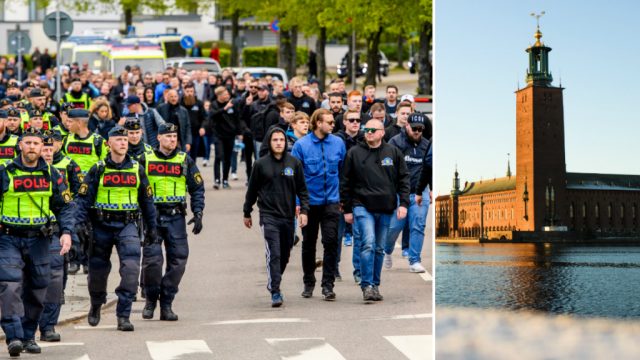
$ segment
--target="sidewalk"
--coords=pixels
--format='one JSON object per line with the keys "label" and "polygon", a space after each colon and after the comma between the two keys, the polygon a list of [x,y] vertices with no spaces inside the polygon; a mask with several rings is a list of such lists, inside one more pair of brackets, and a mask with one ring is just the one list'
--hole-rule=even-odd
{"label": "sidewalk", "polygon": [[[81,320],[87,317],[90,306],[90,299],[88,291],[87,279],[87,275],[80,270],[76,275],[69,275],[65,291],[65,302],[62,306],[57,328],[72,322]],[[120,281],[119,270],[119,261],[114,249],[111,259],[112,267],[108,281],[107,292],[107,302],[101,309],[107,309],[112,306],[117,302],[117,298],[115,294],[115,289],[118,285]],[[1,333],[0,339],[5,340],[5,333]],[[39,338],[40,334],[38,330],[36,334],[36,342]],[[137,300],[140,301],[140,296]]]}

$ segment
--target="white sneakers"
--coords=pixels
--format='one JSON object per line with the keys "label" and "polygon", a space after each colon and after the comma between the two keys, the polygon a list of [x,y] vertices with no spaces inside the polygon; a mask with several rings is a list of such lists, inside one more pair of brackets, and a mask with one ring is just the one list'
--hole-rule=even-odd
{"label": "white sneakers", "polygon": [[393,256],[389,254],[385,254],[384,256],[383,265],[385,269],[391,269],[393,264],[392,257]]}
{"label": "white sneakers", "polygon": [[415,273],[425,273],[426,271],[426,269],[418,262],[415,263],[409,266],[409,268],[410,272]]}
{"label": "white sneakers", "polygon": [[232,180],[238,180],[238,175],[236,173],[232,173],[231,176]]}

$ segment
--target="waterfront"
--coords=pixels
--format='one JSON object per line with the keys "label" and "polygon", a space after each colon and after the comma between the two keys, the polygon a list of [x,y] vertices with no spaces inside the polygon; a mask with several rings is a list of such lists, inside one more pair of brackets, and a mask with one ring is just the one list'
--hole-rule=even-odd
{"label": "waterfront", "polygon": [[640,287],[640,246],[600,246],[536,244],[437,244],[436,249],[436,299],[438,306],[493,308],[512,310],[536,310],[550,313],[619,318],[640,318],[640,297],[637,292]]}

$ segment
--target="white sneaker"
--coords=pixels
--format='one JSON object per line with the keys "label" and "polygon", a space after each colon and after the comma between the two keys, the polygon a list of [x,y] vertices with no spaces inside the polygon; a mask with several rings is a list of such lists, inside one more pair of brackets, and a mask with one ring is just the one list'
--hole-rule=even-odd
{"label": "white sneaker", "polygon": [[391,269],[393,264],[392,260],[392,256],[388,254],[385,254],[383,262],[384,267],[387,269]]}
{"label": "white sneaker", "polygon": [[232,173],[231,176],[232,180],[238,180],[238,177],[236,173]]}
{"label": "white sneaker", "polygon": [[208,163],[207,159],[206,161],[205,159],[202,164],[203,167],[207,167]]}
{"label": "white sneaker", "polygon": [[426,271],[426,269],[421,265],[422,264],[418,262],[409,266],[409,268],[410,272],[415,273],[425,273]]}

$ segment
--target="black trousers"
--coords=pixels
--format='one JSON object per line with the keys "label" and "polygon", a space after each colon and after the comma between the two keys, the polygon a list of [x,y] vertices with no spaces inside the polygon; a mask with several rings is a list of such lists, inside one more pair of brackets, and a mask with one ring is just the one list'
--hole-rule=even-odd
{"label": "black trousers", "polygon": [[253,137],[249,132],[249,134],[245,133],[243,137],[244,150],[243,155],[244,153],[244,159],[246,168],[247,182],[250,178],[253,161],[253,156],[256,151],[254,148],[254,144]]}
{"label": "black trousers", "polygon": [[333,289],[335,279],[338,245],[338,233],[339,219],[341,215],[339,204],[331,204],[327,205],[311,205],[308,215],[308,224],[302,230],[303,235],[302,246],[302,265],[304,274],[303,279],[304,284],[308,286],[315,286],[316,279],[314,274],[315,270],[316,245],[318,236],[318,231],[321,230],[322,234],[322,242],[324,250],[323,259],[323,272],[321,286],[325,288]]}
{"label": "black trousers", "polygon": [[272,294],[280,292],[280,287],[282,276],[289,261],[291,248],[293,247],[295,230],[294,219],[289,219],[279,218],[272,216],[260,215],[260,223],[265,241],[265,251],[267,270],[267,288]]}
{"label": "black trousers", "polygon": [[[214,174],[215,180],[220,180],[220,162],[222,162],[223,171],[222,176],[222,181],[228,181],[229,174],[231,165],[231,159],[234,145],[235,141],[235,137],[219,137],[217,142],[215,144],[216,149],[215,150]],[[219,148],[221,151],[221,158],[219,155]]]}

